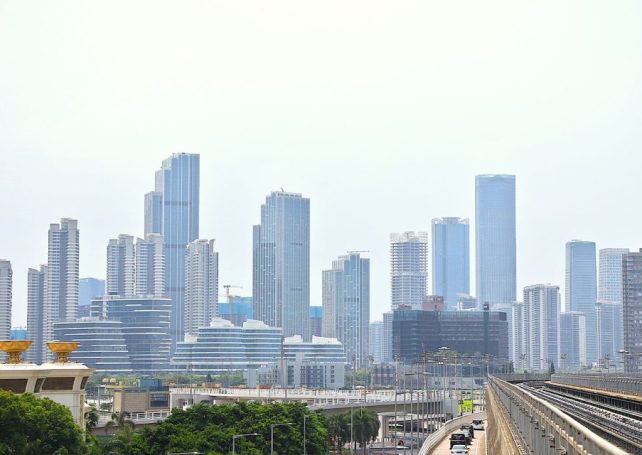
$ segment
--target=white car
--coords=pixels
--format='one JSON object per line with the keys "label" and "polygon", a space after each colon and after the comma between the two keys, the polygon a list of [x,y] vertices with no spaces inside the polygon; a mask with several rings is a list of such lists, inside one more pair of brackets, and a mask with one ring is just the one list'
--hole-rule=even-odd
{"label": "white car", "polygon": [[472,426],[474,430],[484,430],[484,425],[483,420],[473,420],[472,422]]}
{"label": "white car", "polygon": [[451,450],[450,453],[453,455],[466,455],[468,454],[468,450],[466,446],[464,445],[454,445]]}

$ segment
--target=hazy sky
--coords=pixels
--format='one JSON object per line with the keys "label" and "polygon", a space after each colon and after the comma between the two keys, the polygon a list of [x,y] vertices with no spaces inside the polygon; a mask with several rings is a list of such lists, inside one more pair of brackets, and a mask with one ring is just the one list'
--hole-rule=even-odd
{"label": "hazy sky", "polygon": [[[220,254],[220,283],[243,285],[242,294],[251,295],[251,226],[258,223],[264,195],[280,187],[311,198],[311,304],[321,303],[321,271],[346,250],[371,250],[372,320],[389,307],[389,234],[395,231],[430,230],[430,219],[443,216],[469,217],[474,232],[474,174],[509,173],[517,174],[518,296],[523,286],[543,281],[564,285],[564,243],[571,239],[595,240],[599,247],[642,247],[642,152],[642,2],[628,1],[300,1],[78,1],[0,1],[0,257],[11,260],[14,271],[14,325],[26,322],[27,269],[47,261],[47,226],[63,217],[78,218],[81,232],[81,276],[104,277],[106,241],[122,233],[143,235],[143,194],[153,188],[153,177],[163,158],[175,152],[201,153],[201,238],[215,238]],[[474,293],[474,256],[470,262]]]}

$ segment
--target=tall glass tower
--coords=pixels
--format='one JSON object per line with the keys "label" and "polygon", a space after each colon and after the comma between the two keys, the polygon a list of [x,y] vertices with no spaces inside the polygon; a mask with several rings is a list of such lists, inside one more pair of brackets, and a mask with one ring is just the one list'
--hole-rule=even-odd
{"label": "tall glass tower", "polygon": [[0,259],[0,338],[5,340],[10,338],[11,326],[12,304],[12,269],[10,261],[2,259]]}
{"label": "tall glass tower", "polygon": [[476,275],[477,297],[479,304],[510,303],[516,301],[516,239],[515,198],[515,175],[477,175],[476,181]]}
{"label": "tall glass tower", "polygon": [[347,255],[339,257],[333,264],[332,269],[323,271],[323,292],[322,296],[323,308],[323,336],[336,337],[343,344],[348,362],[359,368],[364,368],[368,367],[370,303],[370,259],[361,257],[358,252],[352,252]]}
{"label": "tall glass tower", "polygon": [[432,294],[444,296],[444,301],[448,310],[455,310],[457,303],[457,294],[470,294],[469,278],[470,274],[469,257],[469,225],[467,219],[455,218],[437,218],[432,220],[432,240],[433,244],[432,253]]}
{"label": "tall glass tower", "polygon": [[[158,228],[160,222],[160,233],[163,237],[165,270],[165,283],[168,297],[173,301],[170,322],[170,329],[172,336],[172,345],[183,340],[183,327],[185,280],[185,257],[187,244],[199,237],[199,197],[200,175],[200,154],[174,154],[162,162],[161,169],[157,171],[155,181],[155,192],[146,196],[145,230],[147,235]],[[156,213],[160,208],[161,214]]]}
{"label": "tall glass tower", "polygon": [[597,333],[597,317],[596,313],[597,291],[596,262],[596,247],[595,242],[574,240],[566,243],[566,277],[565,300],[565,312],[581,312],[585,314],[586,328],[586,361],[589,366],[598,360]]}
{"label": "tall glass tower", "polygon": [[600,315],[602,320],[598,321],[600,326],[600,351],[602,356],[608,354],[612,363],[619,355],[619,351],[623,349],[623,297],[622,274],[623,256],[629,252],[629,248],[607,248],[599,250],[598,299],[600,306]]}
{"label": "tall glass tower", "polygon": [[281,191],[271,193],[261,207],[261,223],[253,227],[253,295],[254,317],[264,322],[270,326],[283,328],[283,336],[302,335],[305,341],[309,339],[310,273],[310,201],[299,194]]}

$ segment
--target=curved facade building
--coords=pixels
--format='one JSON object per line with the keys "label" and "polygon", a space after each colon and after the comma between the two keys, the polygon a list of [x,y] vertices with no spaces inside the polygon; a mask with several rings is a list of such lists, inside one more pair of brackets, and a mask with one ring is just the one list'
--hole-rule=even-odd
{"label": "curved facade building", "polygon": [[56,340],[67,341],[75,341],[79,342],[78,348],[70,354],[70,359],[84,364],[99,371],[114,372],[132,372],[132,367],[123,331],[123,326],[120,321],[99,319],[100,318],[82,318],[75,321],[54,323],[54,332]]}

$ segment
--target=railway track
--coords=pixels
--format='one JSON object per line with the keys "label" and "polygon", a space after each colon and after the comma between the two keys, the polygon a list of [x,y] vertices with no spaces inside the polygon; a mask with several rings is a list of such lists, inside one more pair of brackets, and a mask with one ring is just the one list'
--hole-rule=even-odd
{"label": "railway track", "polygon": [[589,403],[589,401],[536,388],[522,384],[521,387],[536,396],[554,405],[572,417],[602,434],[613,442],[633,454],[642,454],[642,421],[639,414],[630,411],[614,409],[613,407],[596,403]]}

